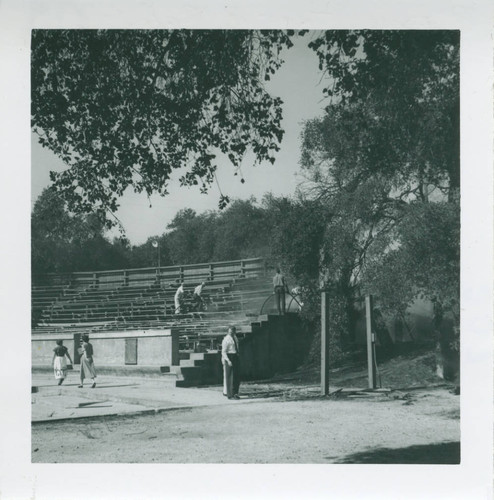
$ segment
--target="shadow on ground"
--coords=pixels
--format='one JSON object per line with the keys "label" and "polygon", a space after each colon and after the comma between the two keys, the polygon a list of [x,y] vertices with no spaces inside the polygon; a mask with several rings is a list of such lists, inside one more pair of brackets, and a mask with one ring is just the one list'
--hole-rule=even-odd
{"label": "shadow on ground", "polygon": [[[35,386],[31,386],[37,389],[42,388],[52,388],[75,387],[79,387],[80,383],[65,383],[60,385],[56,384],[38,384]],[[130,387],[137,387],[140,385],[135,383],[129,384],[121,384],[99,385],[98,382],[95,388],[107,388]],[[86,389],[92,386],[88,383],[82,388]],[[34,392],[38,392],[36,389]]]}
{"label": "shadow on ground", "polygon": [[[105,385],[99,385],[98,382],[95,388],[95,389],[100,388],[98,389],[109,388],[128,387],[137,387],[140,385],[138,384],[123,384],[115,385],[117,384]],[[91,388],[90,384],[83,387],[86,388]]]}
{"label": "shadow on ground", "polygon": [[336,457],[325,457],[334,463],[347,464],[460,464],[460,442],[446,442],[442,443],[429,445],[417,445],[399,449],[381,448],[353,454],[339,459]]}

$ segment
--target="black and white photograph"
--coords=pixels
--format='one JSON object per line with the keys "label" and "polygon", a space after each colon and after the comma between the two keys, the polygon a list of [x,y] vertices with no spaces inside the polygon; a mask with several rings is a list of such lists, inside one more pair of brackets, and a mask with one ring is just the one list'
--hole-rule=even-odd
{"label": "black and white photograph", "polygon": [[[249,10],[232,2],[213,2],[223,17],[201,24],[202,9],[195,1],[183,7],[136,2],[113,23],[103,17],[109,6],[91,7],[77,1],[81,16],[64,4],[57,19],[53,3],[45,13],[25,2],[22,13],[32,18],[19,25],[24,45],[21,120],[24,170],[22,224],[23,253],[14,250],[14,236],[8,238],[9,254],[19,260],[6,265],[5,310],[17,294],[12,278],[25,297],[9,310],[6,329],[18,339],[5,345],[7,395],[21,400],[19,476],[23,485],[6,478],[5,498],[492,498],[492,23],[479,15],[492,12],[483,1],[462,20],[467,3],[457,0],[457,11],[431,22],[376,22],[365,6],[369,22],[349,22],[350,6],[333,22],[328,2],[296,20],[301,6],[288,8],[289,20],[250,12],[241,24],[230,19]],[[6,220],[15,209],[12,201],[4,206]],[[5,179],[16,165],[10,153]]]}

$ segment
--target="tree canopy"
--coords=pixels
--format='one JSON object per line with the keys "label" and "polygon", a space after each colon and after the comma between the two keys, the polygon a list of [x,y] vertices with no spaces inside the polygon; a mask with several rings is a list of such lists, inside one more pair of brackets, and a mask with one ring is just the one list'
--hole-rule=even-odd
{"label": "tree canopy", "polygon": [[[183,169],[180,181],[182,185],[200,185],[205,192],[214,179],[217,151],[225,154],[236,168],[247,150],[251,150],[257,162],[265,160],[273,162],[283,136],[281,99],[270,95],[263,86],[281,65],[280,51],[292,45],[293,31],[267,30],[34,30],[32,36],[32,125],[42,145],[50,149],[68,165],[65,171],[50,174],[54,185],[68,203],[71,210],[82,212],[95,211],[102,217],[117,210],[119,198],[129,186],[138,192],[166,194],[172,170]],[[228,203],[228,196],[221,195],[220,207]]]}
{"label": "tree canopy", "polygon": [[416,189],[415,195],[428,184],[446,191],[459,189],[459,31],[389,31],[357,30],[353,31],[329,31],[309,44],[318,54],[321,68],[331,76],[331,85],[323,91],[331,99],[323,118],[308,122],[304,134],[302,166],[310,168],[329,160],[333,161],[332,176],[338,188],[345,187],[349,189],[371,178],[386,182],[385,187]]}
{"label": "tree canopy", "polygon": [[458,312],[459,294],[459,32],[455,31],[329,31],[309,44],[319,55],[320,67],[330,78],[325,93],[329,99],[324,116],[306,122],[302,136],[301,165],[308,179],[303,188],[308,196],[323,203],[327,211],[325,236],[322,241],[320,266],[326,284],[336,284],[338,293],[350,303],[357,292],[367,291],[377,296],[381,305],[391,311],[403,311],[412,300],[422,294],[442,306]]}

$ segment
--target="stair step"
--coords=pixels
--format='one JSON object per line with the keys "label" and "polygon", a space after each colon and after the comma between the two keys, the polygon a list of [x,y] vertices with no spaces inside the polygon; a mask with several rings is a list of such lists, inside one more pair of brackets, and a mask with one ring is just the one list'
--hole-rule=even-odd
{"label": "stair step", "polygon": [[180,360],[180,367],[196,367],[200,366],[204,364],[204,360],[198,359],[183,359],[185,360]]}
{"label": "stair step", "polygon": [[218,351],[215,352],[194,353],[190,353],[190,360],[205,360],[203,361],[209,360],[213,360],[221,353]]}
{"label": "stair step", "polygon": [[206,367],[201,366],[180,366],[180,370],[181,374],[184,379],[188,378],[201,377],[201,375],[207,374],[208,371]]}

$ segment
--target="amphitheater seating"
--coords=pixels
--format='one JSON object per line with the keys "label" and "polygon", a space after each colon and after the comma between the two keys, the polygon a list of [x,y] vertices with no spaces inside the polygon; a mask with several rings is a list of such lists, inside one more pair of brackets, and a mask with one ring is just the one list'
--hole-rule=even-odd
{"label": "amphitheater seating", "polygon": [[[264,274],[264,264],[261,259],[252,259],[244,261],[161,268],[158,274],[155,269],[127,270],[118,272],[80,273],[76,276],[67,277],[65,283],[60,276],[53,277],[53,285],[32,286],[33,333],[85,333],[160,328],[178,328],[181,348],[186,349],[201,347],[215,349],[224,335],[229,324],[235,324],[240,335],[249,331],[251,318],[259,313],[260,307],[265,299],[271,292],[271,284]],[[184,287],[191,295],[195,286],[205,280],[206,284],[203,292],[207,305],[206,311],[175,314],[174,297],[177,286],[180,281],[184,282]]]}
{"label": "amphitheater seating", "polygon": [[[102,321],[112,318],[130,320],[142,317],[148,317],[158,319],[173,314],[175,289],[156,286],[146,287],[121,287],[110,291],[92,290],[86,290],[75,296],[57,296],[56,301],[47,302],[41,315],[41,324],[64,323],[73,321],[86,322]],[[259,290],[245,290],[241,288],[245,279],[237,279],[236,283],[232,280],[208,284],[204,294],[208,299],[210,309],[218,311],[242,310],[251,301],[258,298]]]}

